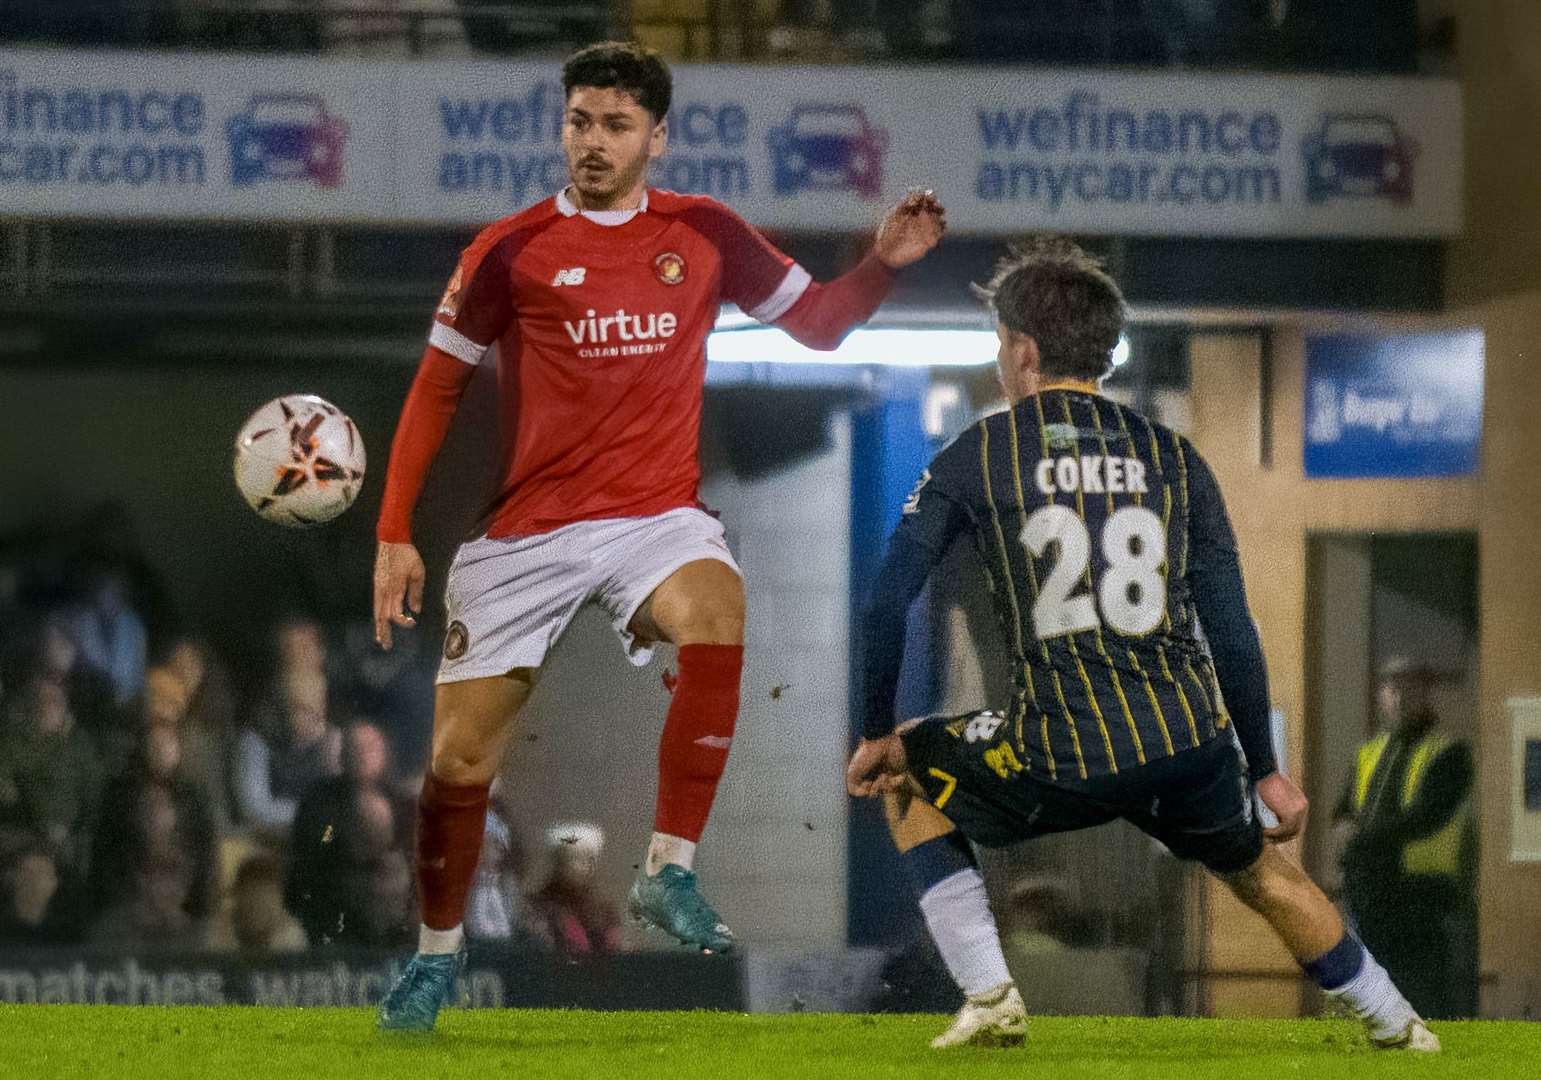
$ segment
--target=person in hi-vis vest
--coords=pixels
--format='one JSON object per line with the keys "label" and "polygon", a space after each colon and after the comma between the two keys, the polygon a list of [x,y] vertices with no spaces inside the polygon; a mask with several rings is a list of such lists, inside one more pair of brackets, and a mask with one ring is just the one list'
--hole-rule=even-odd
{"label": "person in hi-vis vest", "polygon": [[1427,1017],[1466,1016],[1475,1012],[1475,833],[1472,815],[1474,762],[1468,745],[1441,732],[1428,695],[1436,674],[1428,667],[1395,657],[1380,668],[1376,699],[1381,731],[1358,748],[1355,767],[1335,817],[1351,833],[1342,855],[1344,897],[1361,938],[1421,1014]]}

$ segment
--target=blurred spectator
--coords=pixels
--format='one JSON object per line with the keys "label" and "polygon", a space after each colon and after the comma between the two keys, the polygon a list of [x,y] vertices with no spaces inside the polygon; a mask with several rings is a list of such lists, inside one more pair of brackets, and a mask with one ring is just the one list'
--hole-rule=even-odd
{"label": "blurred spectator", "polygon": [[347,678],[342,714],[354,719],[367,718],[381,727],[389,741],[393,766],[402,775],[419,774],[426,769],[431,740],[434,700],[434,685],[432,663],[424,664],[419,645],[424,635],[404,634],[388,652],[375,645],[373,623],[366,621],[349,624],[343,636]]}
{"label": "blurred spectator", "polygon": [[163,950],[193,951],[200,948],[207,936],[199,922],[187,910],[194,872],[187,862],[173,851],[161,851],[153,854],[135,869],[132,894],[104,912],[89,931],[88,942],[93,946],[134,951]]}
{"label": "blurred spectator", "polygon": [[42,678],[33,678],[11,702],[0,725],[0,854],[41,840],[67,872],[82,874],[89,864],[92,832],[102,795],[104,773],[93,740],[75,724],[63,686]]}
{"label": "blurred spectator", "polygon": [[185,774],[179,729],[164,723],[150,723],[142,729],[140,746],[129,771],[108,788],[99,829],[93,893],[99,905],[106,906],[132,892],[139,866],[157,856],[173,858],[186,868],[187,905],[189,914],[199,919],[213,913],[218,890],[218,843],[213,810],[203,786]]}
{"label": "blurred spectator", "polygon": [[6,862],[0,877],[0,944],[15,946],[60,944],[73,938],[61,894],[63,883],[52,855],[42,846],[21,849]]}
{"label": "blurred spectator", "polygon": [[412,868],[404,851],[393,849],[380,854],[370,861],[366,882],[367,898],[359,917],[362,927],[361,943],[376,947],[400,947],[416,940],[418,924],[415,905]]}
{"label": "blurred spectator", "polygon": [[182,681],[190,696],[187,714],[192,725],[222,739],[229,737],[235,714],[234,701],[228,672],[202,641],[191,637],[182,637],[174,642],[166,657],[166,666]]}
{"label": "blurred spectator", "polygon": [[142,691],[148,651],[148,637],[144,622],[129,602],[128,584],[121,572],[107,568],[95,571],[83,605],[73,612],[70,618],[71,634],[86,665],[106,676],[113,688],[116,703],[123,706]]}
{"label": "blurred spectator", "polygon": [[65,688],[72,712],[81,726],[97,740],[99,748],[105,750],[101,742],[122,720],[115,701],[116,689],[105,675],[81,662],[81,652],[71,633],[70,620],[56,611],[46,616],[37,630],[27,669]]}
{"label": "blurred spectator", "polygon": [[228,731],[221,703],[210,704],[211,695],[202,647],[186,638],[171,651],[167,663],[147,670],[142,722],[149,726],[162,725],[174,727],[180,736],[181,776],[201,789],[211,811],[216,830],[222,834],[228,829],[229,817],[227,791]]}
{"label": "blurred spectator", "polygon": [[473,939],[508,941],[520,936],[523,914],[522,884],[525,867],[525,851],[516,831],[511,828],[500,781],[495,779],[485,824],[483,845],[475,879],[469,896],[465,927],[467,935]]}
{"label": "blurred spectator", "polygon": [[558,953],[571,958],[609,954],[621,949],[620,923],[617,911],[603,896],[596,885],[597,864],[603,845],[603,832],[598,826],[586,823],[552,825],[545,836],[552,859],[551,875],[544,887],[530,898],[530,919],[536,935]]}
{"label": "blurred spectator", "polygon": [[299,617],[291,617],[280,623],[276,630],[277,658],[279,671],[286,674],[311,673],[326,676],[327,650],[320,626],[312,620]]}
{"label": "blurred spectator", "polygon": [[[398,823],[404,819],[404,808],[394,806],[384,783],[390,765],[384,735],[372,724],[354,723],[345,732],[342,775],[318,781],[303,797],[294,818],[290,851],[291,864],[285,899],[313,944],[371,942],[377,932],[389,933],[398,928],[391,916],[399,899],[384,860],[399,849]],[[410,904],[410,876],[404,903]]]}
{"label": "blurred spectator", "polygon": [[223,952],[239,951],[244,958],[255,959],[275,954],[302,952],[306,947],[306,937],[300,925],[285,909],[283,899],[283,873],[279,860],[272,855],[260,854],[247,858],[237,870],[225,908],[210,937],[209,948]]}
{"label": "blurred spectator", "polygon": [[279,836],[293,824],[299,797],[322,780],[337,775],[340,769],[341,733],[327,721],[327,687],[323,672],[303,667],[285,674],[279,701],[258,707],[252,725],[240,735],[235,754],[233,785],[240,820],[248,826]]}

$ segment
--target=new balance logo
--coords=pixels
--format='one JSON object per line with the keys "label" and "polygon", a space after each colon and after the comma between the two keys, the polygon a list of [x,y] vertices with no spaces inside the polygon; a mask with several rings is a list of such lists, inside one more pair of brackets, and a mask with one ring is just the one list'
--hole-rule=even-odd
{"label": "new balance logo", "polygon": [[552,282],[552,286],[575,286],[583,284],[586,276],[586,268],[581,266],[559,270]]}
{"label": "new balance logo", "polygon": [[732,737],[706,735],[694,740],[696,744],[711,748],[727,750],[731,747]]}

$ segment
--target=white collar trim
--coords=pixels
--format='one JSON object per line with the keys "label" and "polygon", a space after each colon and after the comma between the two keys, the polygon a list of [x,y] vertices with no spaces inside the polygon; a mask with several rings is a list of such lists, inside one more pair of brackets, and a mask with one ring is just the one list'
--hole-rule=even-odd
{"label": "white collar trim", "polygon": [[629,209],[599,211],[595,210],[580,210],[568,196],[568,189],[564,187],[556,196],[556,205],[563,216],[570,217],[580,214],[590,220],[604,226],[615,226],[624,224],[640,213],[646,212],[648,208],[648,190],[644,187],[640,207]]}

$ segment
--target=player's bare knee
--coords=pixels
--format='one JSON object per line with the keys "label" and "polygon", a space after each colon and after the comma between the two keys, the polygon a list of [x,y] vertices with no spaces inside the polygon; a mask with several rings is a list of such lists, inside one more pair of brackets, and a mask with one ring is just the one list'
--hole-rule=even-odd
{"label": "player's bare knee", "polygon": [[496,762],[488,756],[465,753],[455,749],[434,747],[429,768],[435,780],[450,786],[467,786],[490,783],[496,772]]}
{"label": "player's bare knee", "polygon": [[746,617],[742,598],[718,597],[702,597],[689,600],[684,604],[674,620],[677,625],[675,633],[679,643],[742,644]]}

